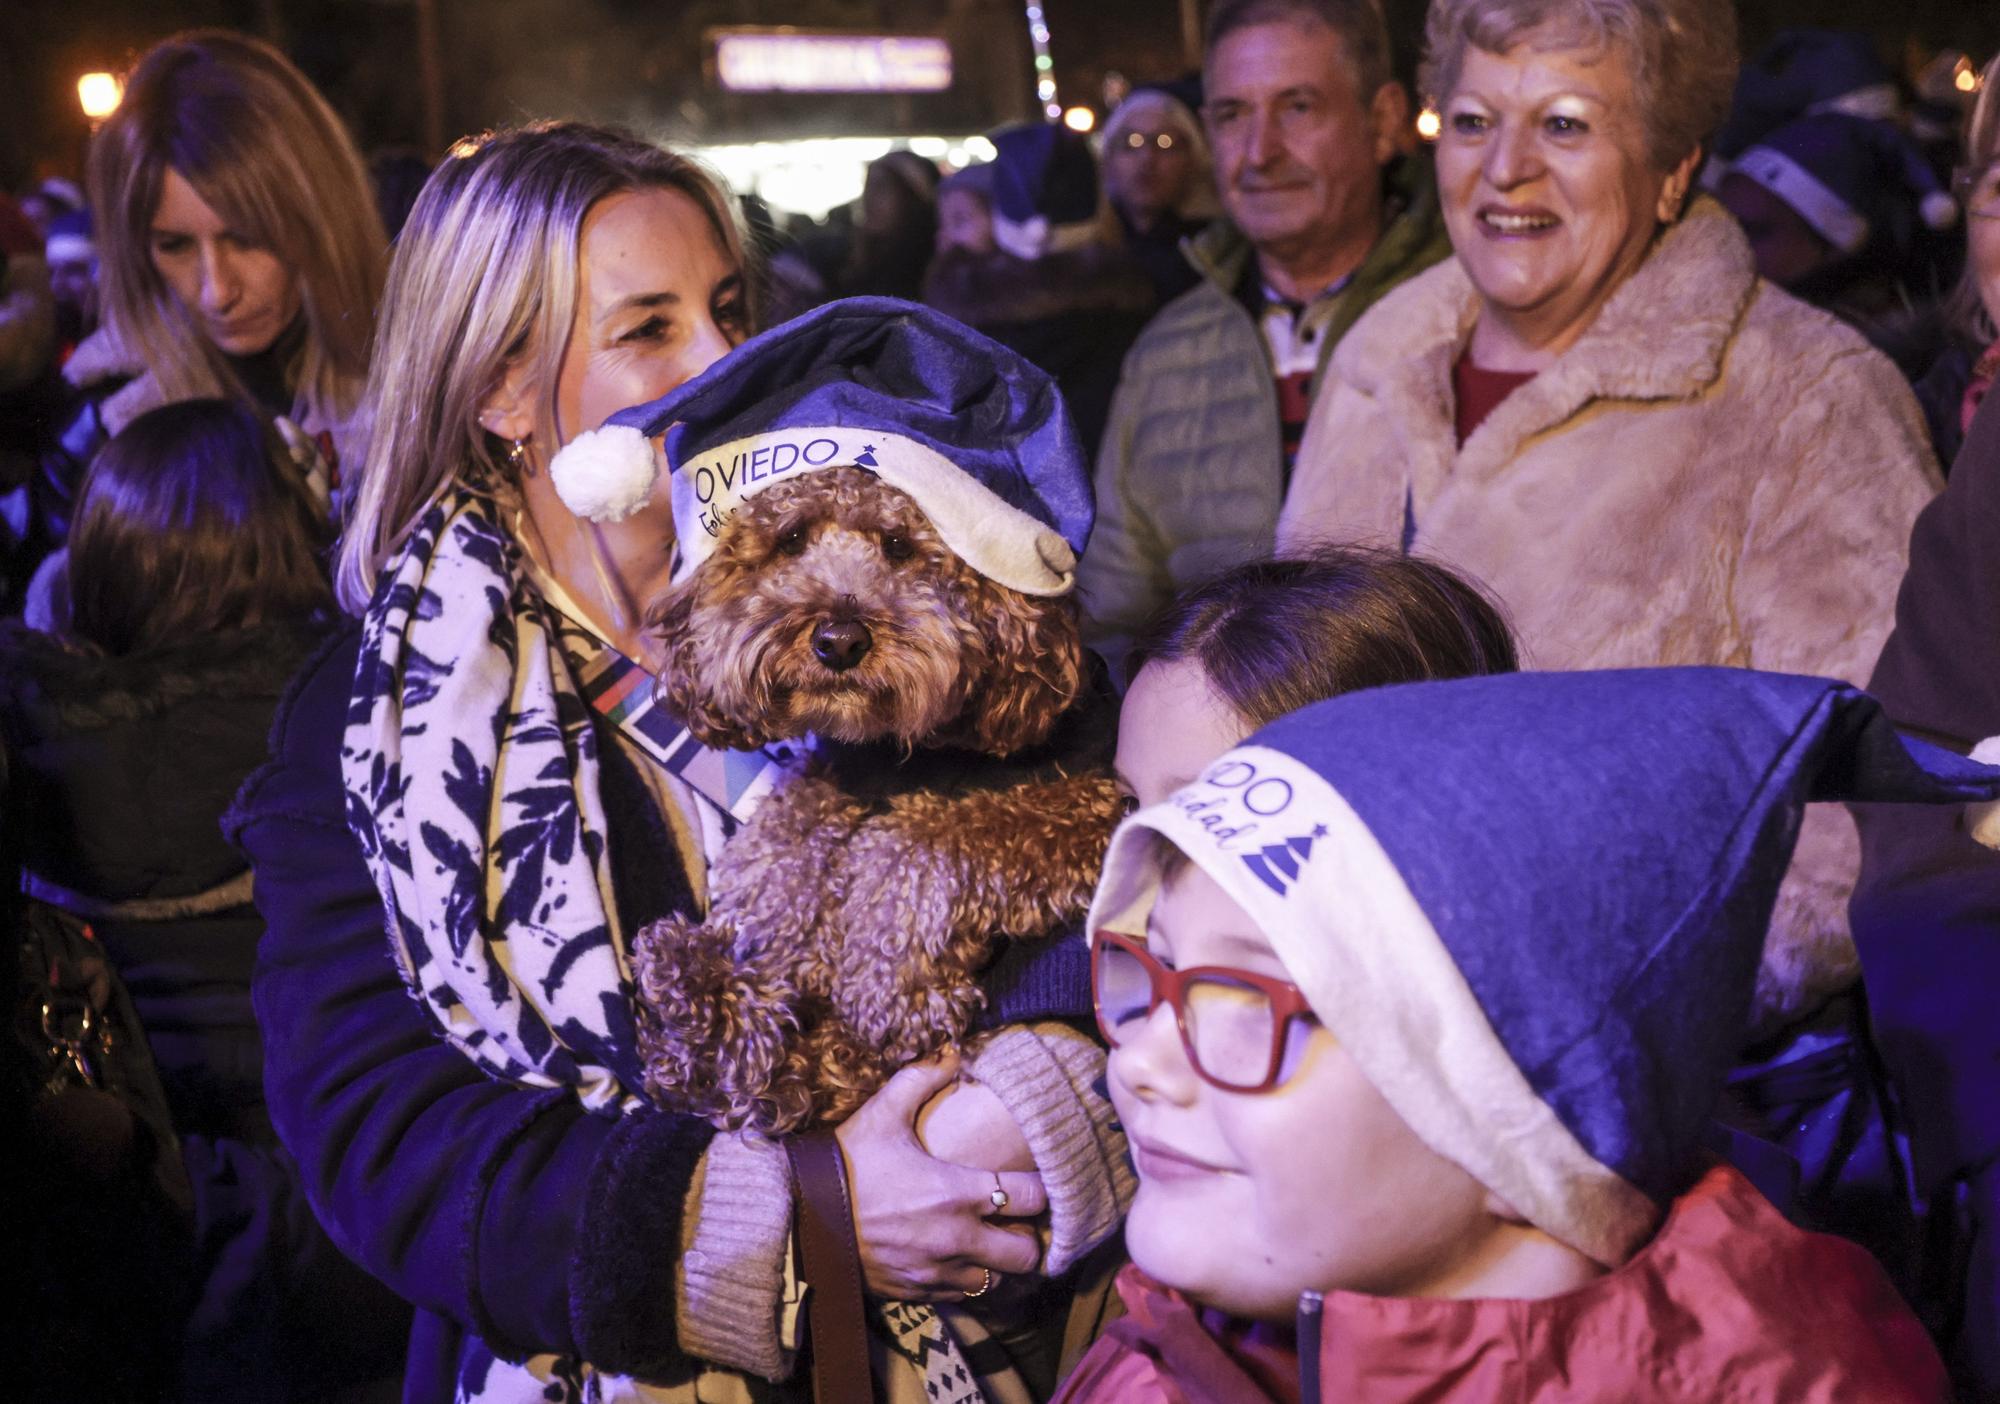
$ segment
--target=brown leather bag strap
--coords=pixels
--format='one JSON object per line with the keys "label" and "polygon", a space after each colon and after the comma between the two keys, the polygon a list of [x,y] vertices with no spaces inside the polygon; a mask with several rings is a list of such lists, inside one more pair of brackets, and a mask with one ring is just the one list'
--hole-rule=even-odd
{"label": "brown leather bag strap", "polygon": [[785,1143],[798,1190],[798,1227],[803,1274],[808,1287],[807,1308],[813,1363],[814,1404],[872,1404],[873,1392],[860,1259],[843,1155],[834,1133],[827,1131],[790,1137]]}

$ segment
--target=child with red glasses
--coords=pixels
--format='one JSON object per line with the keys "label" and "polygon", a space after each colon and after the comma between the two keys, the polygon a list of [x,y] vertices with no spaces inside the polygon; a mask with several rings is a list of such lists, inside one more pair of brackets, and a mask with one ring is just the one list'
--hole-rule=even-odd
{"label": "child with red glasses", "polygon": [[1091,915],[1098,1018],[1113,1049],[1108,1077],[1140,1174],[1119,1287],[1127,1308],[1062,1387],[1061,1404],[1244,1404],[1255,1400],[1400,1401],[1933,1401],[1949,1397],[1937,1353],[1874,1261],[1853,1244],[1796,1230],[1735,1171],[1703,1153],[1704,1132],[1739,1038],[1772,905],[1808,799],[1970,803],[2000,796],[2000,771],[1897,737],[1873,700],[1838,682],[1717,668],[1497,676],[1376,689],[1313,705],[1265,728],[1119,829]]}

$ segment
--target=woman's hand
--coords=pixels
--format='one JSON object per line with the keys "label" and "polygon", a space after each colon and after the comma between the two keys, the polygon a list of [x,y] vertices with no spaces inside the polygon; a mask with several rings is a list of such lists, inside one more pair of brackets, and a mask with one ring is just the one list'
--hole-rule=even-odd
{"label": "woman's hand", "polygon": [[[1038,1174],[976,1169],[935,1158],[920,1145],[914,1128],[920,1108],[957,1076],[957,1056],[904,1067],[835,1133],[847,1162],[857,1239],[867,1289],[874,1294],[900,1300],[957,1300],[989,1283],[986,1269],[995,1276],[1031,1273],[1040,1259],[1040,1244],[1031,1232],[988,1222],[989,1217],[1032,1218],[1043,1213],[1047,1201]],[[996,1211],[992,1199],[996,1179],[1008,1202]]]}
{"label": "woman's hand", "polygon": [[916,1131],[920,1144],[930,1154],[942,1160],[990,1171],[1035,1171],[1037,1167],[1027,1141],[1003,1103],[990,1089],[976,1082],[955,1081],[930,1098],[917,1117]]}

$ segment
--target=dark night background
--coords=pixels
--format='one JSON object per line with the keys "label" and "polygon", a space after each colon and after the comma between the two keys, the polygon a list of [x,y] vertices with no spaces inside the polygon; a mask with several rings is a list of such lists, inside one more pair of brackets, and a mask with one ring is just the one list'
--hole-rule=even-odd
{"label": "dark night background", "polygon": [[[703,143],[814,135],[972,132],[1032,112],[1032,68],[1021,4],[1014,0],[474,0],[0,0],[0,180],[13,189],[32,174],[76,171],[87,135],[73,85],[83,71],[122,68],[143,46],[181,27],[224,24],[273,38],[299,61],[351,123],[363,149],[426,145],[419,35],[426,11],[437,31],[442,109],[437,124],[444,140],[494,123],[548,115],[618,120],[666,140]],[[951,93],[919,97],[732,96],[719,93],[703,72],[706,30],[728,24],[776,24],[850,29],[941,32],[952,40],[958,75]],[[1868,32],[1899,71],[1909,68],[1911,55],[1953,45],[1982,61],[2000,47],[2000,0],[1742,0],[1745,53],[1789,25],[1848,27]],[[1139,79],[1169,75],[1183,67],[1179,6],[1172,0],[1044,0],[1062,101],[1097,103],[1107,69]],[[1387,0],[1406,68],[1423,18],[1423,0]]]}

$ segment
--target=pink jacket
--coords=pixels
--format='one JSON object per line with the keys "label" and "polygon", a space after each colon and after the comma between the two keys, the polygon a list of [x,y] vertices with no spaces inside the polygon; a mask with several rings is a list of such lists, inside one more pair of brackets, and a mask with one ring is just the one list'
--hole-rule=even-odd
{"label": "pink jacket", "polygon": [[1322,1298],[1315,1340],[1311,1297],[1302,1303],[1300,1339],[1308,1349],[1245,1342],[1225,1323],[1129,1267],[1117,1282],[1129,1314],[1112,1325],[1065,1382],[1055,1404],[1315,1404],[1620,1404],[1639,1399],[1665,1404],[1839,1404],[1938,1404],[1951,1398],[1945,1371],[1928,1337],[1870,1256],[1851,1243],[1791,1226],[1736,1170],[1718,1165],[1675,1203],[1658,1235],[1629,1262],[1578,1291],[1540,1301],[1394,1299],[1335,1292]]}

